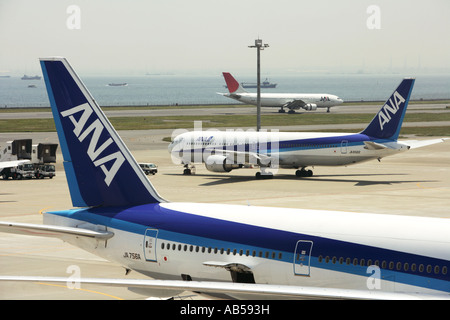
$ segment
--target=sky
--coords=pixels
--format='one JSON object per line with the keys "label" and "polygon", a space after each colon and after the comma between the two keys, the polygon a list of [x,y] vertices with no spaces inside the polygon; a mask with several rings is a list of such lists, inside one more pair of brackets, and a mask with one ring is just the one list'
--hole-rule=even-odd
{"label": "sky", "polygon": [[446,0],[339,0],[317,0],[313,1],[289,0],[129,0],[90,0],[0,0],[0,74],[41,74],[37,58],[45,56],[65,56],[78,73],[85,75],[141,75],[147,73],[170,73],[192,75],[213,75],[226,71],[239,75],[255,74],[256,70],[256,49],[247,48],[259,38],[270,47],[261,52],[262,75],[325,73],[366,73],[407,72],[411,73],[444,72],[450,74],[450,1]]}

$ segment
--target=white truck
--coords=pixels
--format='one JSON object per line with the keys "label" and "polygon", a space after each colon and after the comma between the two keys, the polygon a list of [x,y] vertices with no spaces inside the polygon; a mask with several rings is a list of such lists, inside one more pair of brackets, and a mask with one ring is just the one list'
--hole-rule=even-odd
{"label": "white truck", "polygon": [[20,139],[18,140],[8,141],[4,149],[0,153],[0,177],[7,179],[12,178],[12,179],[35,178],[42,178],[46,177],[53,178],[55,175],[55,167],[52,163],[56,163],[56,151],[59,144],[45,143],[41,143],[32,145],[32,139]]}
{"label": "white truck", "polygon": [[153,163],[139,163],[139,164],[141,168],[144,172],[146,175],[151,174],[155,175],[158,171],[158,170],[157,166]]}

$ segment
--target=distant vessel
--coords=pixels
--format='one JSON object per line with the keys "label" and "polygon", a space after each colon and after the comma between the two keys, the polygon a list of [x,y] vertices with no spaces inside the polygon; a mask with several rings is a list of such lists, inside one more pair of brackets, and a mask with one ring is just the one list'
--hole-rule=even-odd
{"label": "distant vessel", "polygon": [[[261,88],[276,88],[277,84],[275,83],[270,83],[266,77],[266,80],[261,83]],[[247,83],[243,82],[241,84],[243,88],[257,88],[257,83]]]}
{"label": "distant vessel", "polygon": [[126,86],[129,84],[125,83],[109,83],[108,86]]}
{"label": "distant vessel", "polygon": [[41,77],[37,75],[35,76],[29,76],[25,75],[20,79],[25,80],[40,80],[41,78]]}

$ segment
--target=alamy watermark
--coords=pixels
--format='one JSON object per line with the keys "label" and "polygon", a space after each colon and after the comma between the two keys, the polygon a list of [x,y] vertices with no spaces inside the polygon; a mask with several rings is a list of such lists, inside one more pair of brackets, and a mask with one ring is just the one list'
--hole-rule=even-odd
{"label": "alamy watermark", "polygon": [[70,289],[80,289],[81,287],[81,269],[79,266],[75,265],[70,265],[68,268],[67,266],[66,273],[72,274],[67,278],[66,285],[69,290]]}
{"label": "alamy watermark", "polygon": [[367,7],[366,12],[369,15],[366,21],[366,25],[369,30],[377,30],[381,29],[381,10],[379,6],[377,5],[371,5]]}
{"label": "alamy watermark", "polygon": [[[172,132],[172,143],[171,156],[173,164],[179,164],[202,163],[210,164],[214,161],[223,160],[225,165],[233,166],[242,165],[256,165],[265,168],[277,169],[279,164],[279,139],[278,130],[267,130],[263,129],[258,132],[253,129],[228,129],[221,131],[211,128],[203,131],[202,121],[194,121],[194,130],[190,131],[185,129],[177,129]],[[190,135],[182,135],[189,132],[194,132]]]}
{"label": "alamy watermark", "polygon": [[66,20],[66,27],[70,30],[77,30],[81,29],[81,10],[79,6],[77,5],[69,5],[66,10],[66,12],[68,16]]}

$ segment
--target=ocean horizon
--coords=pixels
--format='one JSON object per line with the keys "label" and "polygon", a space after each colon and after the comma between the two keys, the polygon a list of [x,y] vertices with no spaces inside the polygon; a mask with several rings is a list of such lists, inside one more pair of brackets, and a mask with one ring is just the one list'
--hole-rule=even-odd
{"label": "ocean horizon", "polygon": [[[227,92],[222,75],[214,76],[145,75],[140,76],[91,76],[81,77],[86,86],[100,106],[117,106],[196,105],[239,104],[238,102],[218,94]],[[276,83],[278,87],[270,89],[262,89],[262,93],[266,92],[281,93],[323,93],[337,95],[346,101],[385,101],[405,76],[394,74],[309,74],[305,75],[274,76],[268,79],[271,83]],[[50,107],[43,77],[39,80],[21,80],[21,77],[0,78],[0,108],[41,107]],[[416,100],[450,99],[450,75],[423,75],[417,76],[411,99]],[[247,77],[240,78],[235,75],[239,82],[256,82],[255,78]],[[126,86],[108,86],[112,83],[121,84],[126,82]],[[256,89],[246,89],[250,92],[256,92]]]}

